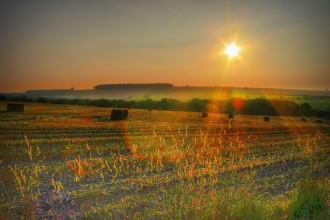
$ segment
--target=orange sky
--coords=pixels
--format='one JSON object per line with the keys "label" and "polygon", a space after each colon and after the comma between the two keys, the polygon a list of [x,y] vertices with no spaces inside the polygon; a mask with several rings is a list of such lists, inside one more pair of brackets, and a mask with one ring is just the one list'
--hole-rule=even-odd
{"label": "orange sky", "polygon": [[[0,2],[1,21],[0,28],[1,33],[0,38],[0,92],[22,92],[33,89],[60,89],[64,88],[91,89],[97,84],[114,83],[172,83],[178,86],[184,85],[207,86],[262,87],[324,90],[330,87],[330,52],[329,48],[330,28],[329,2],[311,1],[305,0],[299,1],[299,8],[294,2],[265,0],[262,5],[259,1],[206,1],[193,0],[173,1],[129,0],[124,2],[112,1],[70,1],[70,3],[37,1],[30,3],[23,1]],[[230,60],[224,52],[226,45],[234,41],[241,49],[238,57]]]}

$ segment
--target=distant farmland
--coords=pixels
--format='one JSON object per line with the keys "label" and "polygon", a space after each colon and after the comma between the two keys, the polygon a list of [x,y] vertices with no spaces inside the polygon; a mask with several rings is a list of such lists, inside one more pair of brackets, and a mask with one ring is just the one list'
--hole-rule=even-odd
{"label": "distant farmland", "polygon": [[[154,108],[152,102],[158,102],[165,99],[171,103],[175,103],[176,107],[171,108],[174,110],[191,110],[188,108],[183,108],[184,104],[180,104],[180,102],[189,102],[197,98],[201,100],[214,101],[227,101],[236,98],[248,101],[256,99],[260,99],[288,101],[292,101],[299,105],[306,103],[310,105],[313,111],[322,111],[329,116],[330,108],[330,95],[328,91],[316,91],[300,90],[278,89],[242,88],[222,87],[195,87],[191,86],[177,87],[170,86],[166,84],[162,87],[158,87],[154,85],[150,86],[133,86],[131,89],[130,84],[117,85],[113,87],[100,87],[103,89],[83,90],[67,89],[45,90],[29,90],[24,93],[0,94],[0,100],[7,101],[34,102],[60,104],[88,105],[110,107],[118,106],[118,104],[111,105],[100,102],[106,102],[121,103],[125,102],[127,103],[124,107],[133,106],[129,103],[144,101],[147,103],[141,105],[135,104],[136,108],[141,108],[141,106],[150,105],[145,108],[170,109],[155,105]],[[204,111],[202,109],[198,111]]]}
{"label": "distant farmland", "polygon": [[205,87],[185,86],[183,87],[172,87],[158,88],[152,87],[130,88],[115,87],[111,89],[99,90],[95,89],[93,90],[74,90],[70,89],[64,90],[29,90],[24,94],[29,98],[36,98],[40,97],[51,98],[87,99],[113,99],[136,100],[147,99],[160,100],[164,98],[170,99],[189,100],[194,98],[211,99],[226,99],[230,97],[238,97],[251,99],[263,97],[266,98],[276,98],[280,99],[293,97],[297,98],[324,97],[330,97],[330,92],[326,91],[293,90],[287,89],[272,89],[250,88],[219,87]]}

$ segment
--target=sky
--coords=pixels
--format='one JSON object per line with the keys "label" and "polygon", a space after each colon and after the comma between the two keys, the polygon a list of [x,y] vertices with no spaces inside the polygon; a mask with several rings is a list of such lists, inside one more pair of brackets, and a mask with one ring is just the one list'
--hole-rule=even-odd
{"label": "sky", "polygon": [[[129,0],[121,1],[109,0],[81,1],[47,0],[37,1],[11,0],[0,2],[0,92],[22,92],[35,89],[90,89],[99,84],[128,83],[171,83],[177,86],[220,86],[325,90],[330,87],[330,0],[259,0]],[[225,52],[226,46],[234,42],[240,49],[238,56],[230,59]]]}

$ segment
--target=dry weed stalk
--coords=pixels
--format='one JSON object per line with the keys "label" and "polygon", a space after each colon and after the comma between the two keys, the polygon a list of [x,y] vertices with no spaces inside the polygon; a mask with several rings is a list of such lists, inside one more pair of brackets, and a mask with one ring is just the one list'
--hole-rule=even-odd
{"label": "dry weed stalk", "polygon": [[21,172],[18,171],[16,165],[16,163],[13,169],[10,165],[9,168],[13,174],[14,174],[16,183],[18,186],[16,188],[20,193],[22,198],[24,198],[25,197],[23,185],[24,180],[26,180],[25,176],[24,175],[21,169]]}
{"label": "dry weed stalk", "polygon": [[64,188],[62,184],[58,181],[54,181],[53,177],[52,179],[51,184],[52,185],[55,192],[59,194],[62,188],[63,189]]}
{"label": "dry weed stalk", "polygon": [[29,159],[32,161],[33,160],[32,155],[32,148],[28,141],[27,137],[26,136],[25,134],[24,136],[27,149],[24,150],[28,153],[29,157]]}

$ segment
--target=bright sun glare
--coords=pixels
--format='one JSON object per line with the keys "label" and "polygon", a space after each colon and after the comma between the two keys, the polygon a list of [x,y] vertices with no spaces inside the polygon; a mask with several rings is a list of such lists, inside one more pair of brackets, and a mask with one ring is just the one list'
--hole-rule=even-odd
{"label": "bright sun glare", "polygon": [[238,48],[235,43],[230,44],[232,45],[228,45],[226,50],[225,53],[228,54],[229,58],[231,58],[238,55],[238,51],[240,50],[239,46]]}

